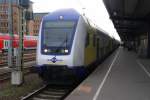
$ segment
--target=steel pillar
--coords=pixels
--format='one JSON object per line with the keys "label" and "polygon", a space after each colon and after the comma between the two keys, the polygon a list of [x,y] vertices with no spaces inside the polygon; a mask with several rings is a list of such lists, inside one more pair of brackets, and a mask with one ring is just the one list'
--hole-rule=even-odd
{"label": "steel pillar", "polygon": [[23,21],[22,21],[24,16],[24,12],[22,8],[19,6],[19,17],[18,22],[19,20],[19,26],[18,24],[19,28],[19,48],[16,49],[17,54],[16,57],[16,65],[13,69],[12,67],[11,80],[11,84],[14,85],[20,86],[24,81],[23,70],[23,32],[22,25],[24,25]]}
{"label": "steel pillar", "polygon": [[9,0],[8,14],[8,24],[9,22],[8,27],[9,35],[10,37],[8,51],[8,65],[11,69],[13,66],[13,49],[12,45],[13,35],[12,31],[13,33],[12,22],[12,5],[11,0]]}

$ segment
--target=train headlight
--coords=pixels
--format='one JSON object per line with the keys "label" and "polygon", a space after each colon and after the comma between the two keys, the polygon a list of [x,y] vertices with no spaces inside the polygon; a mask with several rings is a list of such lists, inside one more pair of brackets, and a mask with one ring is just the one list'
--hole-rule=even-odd
{"label": "train headlight", "polygon": [[48,49],[44,49],[44,52],[47,53],[48,51]]}
{"label": "train headlight", "polygon": [[68,53],[69,52],[68,49],[65,49],[65,53]]}
{"label": "train headlight", "polygon": [[59,19],[62,20],[63,20],[64,17],[63,16],[59,16]]}

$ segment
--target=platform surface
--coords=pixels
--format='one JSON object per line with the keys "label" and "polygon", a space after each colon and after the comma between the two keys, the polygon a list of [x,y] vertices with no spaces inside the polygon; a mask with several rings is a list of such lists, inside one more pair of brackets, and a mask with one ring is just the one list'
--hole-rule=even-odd
{"label": "platform surface", "polygon": [[150,60],[143,59],[139,59],[135,53],[130,51],[125,50],[122,48],[120,48],[109,57],[86,79],[67,97],[66,98],[65,100],[150,100]]}

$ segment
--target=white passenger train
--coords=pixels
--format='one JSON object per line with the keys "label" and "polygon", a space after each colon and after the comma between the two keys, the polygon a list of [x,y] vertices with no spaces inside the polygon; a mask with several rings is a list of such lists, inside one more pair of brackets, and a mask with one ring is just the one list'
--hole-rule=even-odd
{"label": "white passenger train", "polygon": [[37,60],[36,58],[37,65],[36,67],[40,76],[47,82],[52,80],[65,78],[74,78],[78,79],[82,78],[86,76],[89,69],[91,69],[91,65],[99,62],[103,59],[109,54],[116,48],[117,48],[118,42],[114,39],[107,35],[102,31],[90,25],[89,21],[87,20],[85,16],[83,16],[73,9],[64,9],[66,10],[62,10],[56,11],[45,16],[42,21],[39,33],[39,38],[37,52]]}

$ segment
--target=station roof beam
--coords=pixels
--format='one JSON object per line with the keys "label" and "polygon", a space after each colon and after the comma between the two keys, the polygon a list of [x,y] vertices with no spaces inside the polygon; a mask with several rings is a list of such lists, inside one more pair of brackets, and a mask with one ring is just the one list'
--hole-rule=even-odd
{"label": "station roof beam", "polygon": [[114,26],[119,34],[122,40],[127,39],[125,35],[124,35],[125,33],[129,35],[130,36],[134,36],[139,35],[145,32],[147,32],[149,31],[150,23],[150,0],[103,0],[107,10],[114,25]]}

